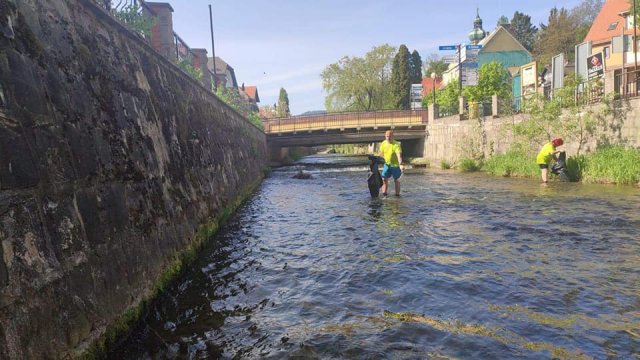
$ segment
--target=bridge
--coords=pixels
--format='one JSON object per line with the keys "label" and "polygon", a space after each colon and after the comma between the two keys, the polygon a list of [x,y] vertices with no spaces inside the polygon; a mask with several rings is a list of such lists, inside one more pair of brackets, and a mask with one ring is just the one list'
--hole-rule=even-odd
{"label": "bridge", "polygon": [[[403,142],[403,150],[417,153],[421,151],[426,133],[426,127],[428,120],[428,112],[425,108],[416,110],[388,110],[380,111],[332,113],[316,115],[306,115],[283,118],[268,119],[263,122],[269,146],[273,153],[277,148],[300,147],[308,147],[333,144],[347,144],[381,142],[384,138],[384,131],[394,129],[394,138]],[[410,150],[417,147],[414,152]]]}

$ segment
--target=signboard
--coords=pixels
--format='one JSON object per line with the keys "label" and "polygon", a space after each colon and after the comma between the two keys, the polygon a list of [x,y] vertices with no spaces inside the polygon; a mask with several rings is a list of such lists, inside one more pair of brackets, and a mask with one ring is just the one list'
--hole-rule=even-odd
{"label": "signboard", "polygon": [[476,62],[477,60],[478,54],[479,52],[482,47],[482,45],[467,45],[461,49],[461,61],[466,62]]}
{"label": "signboard", "polygon": [[603,53],[599,52],[591,55],[586,58],[587,62],[587,79],[590,80],[602,77],[604,74],[604,68]]}
{"label": "signboard", "polygon": [[575,69],[576,73],[583,79],[588,78],[587,69],[587,58],[591,52],[591,42],[585,42],[575,46]]}
{"label": "signboard", "polygon": [[461,74],[462,84],[465,86],[477,85],[479,76],[478,75],[478,70],[477,63],[475,63],[475,67],[467,66],[463,66],[466,65],[471,65],[469,64],[463,64],[462,68],[461,69]]}
{"label": "signboard", "polygon": [[446,55],[448,56],[444,56],[441,58],[444,63],[449,64],[457,64],[458,62],[458,56],[456,55]]}
{"label": "signboard", "polygon": [[457,50],[458,46],[456,45],[445,45],[443,46],[439,46],[439,50]]}
{"label": "signboard", "polygon": [[417,109],[422,107],[421,103],[422,99],[422,91],[423,89],[422,84],[411,84],[411,90],[410,94],[411,100],[411,108],[413,109]]}
{"label": "signboard", "polygon": [[563,80],[564,82],[564,70],[565,62],[563,52],[553,57],[552,62],[552,79],[551,81],[552,85],[552,89],[558,89],[564,86]]}
{"label": "signboard", "polygon": [[537,92],[537,64],[535,61],[524,65],[520,67],[521,81],[521,95],[524,96]]}

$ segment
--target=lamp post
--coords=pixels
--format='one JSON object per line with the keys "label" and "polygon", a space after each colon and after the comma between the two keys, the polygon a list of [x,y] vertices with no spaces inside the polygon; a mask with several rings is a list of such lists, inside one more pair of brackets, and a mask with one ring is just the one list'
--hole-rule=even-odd
{"label": "lamp post", "polygon": [[213,70],[213,76],[214,74],[213,85],[214,93],[217,92],[217,83],[216,62],[215,57],[214,36],[213,30],[212,11],[212,7],[210,3],[208,6],[209,7],[210,23],[211,40],[212,44],[212,48]]}
{"label": "lamp post", "polygon": [[434,71],[431,75],[432,79],[433,79],[432,83],[433,87],[432,94],[433,92],[433,103],[435,106],[436,102],[436,81],[437,75]]}

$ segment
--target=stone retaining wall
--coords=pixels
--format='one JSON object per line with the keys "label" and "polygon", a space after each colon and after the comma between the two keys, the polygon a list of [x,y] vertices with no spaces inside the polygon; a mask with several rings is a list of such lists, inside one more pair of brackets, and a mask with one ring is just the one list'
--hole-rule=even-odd
{"label": "stone retaining wall", "polygon": [[[487,117],[469,120],[461,120],[459,115],[429,121],[425,143],[424,157],[430,161],[432,167],[439,167],[442,160],[453,164],[465,156],[465,149],[472,147],[476,148],[488,158],[491,154],[503,153],[510,148],[514,138],[510,130],[512,124],[518,123],[526,119],[527,114],[518,114],[499,118]],[[617,101],[616,106],[618,113],[614,116],[610,116],[606,128],[600,128],[598,132],[600,135],[583,147],[582,152],[594,150],[598,141],[623,144],[640,148],[640,99]],[[575,142],[568,141],[563,148],[570,154],[575,154],[579,145]],[[601,104],[593,106],[601,107]]]}
{"label": "stone retaining wall", "polygon": [[261,182],[266,161],[266,141],[264,133],[244,119],[89,0],[0,0],[0,179],[0,359],[34,359],[75,357],[84,351],[127,311],[152,295],[161,275],[185,249],[192,248],[198,231],[211,225]]}

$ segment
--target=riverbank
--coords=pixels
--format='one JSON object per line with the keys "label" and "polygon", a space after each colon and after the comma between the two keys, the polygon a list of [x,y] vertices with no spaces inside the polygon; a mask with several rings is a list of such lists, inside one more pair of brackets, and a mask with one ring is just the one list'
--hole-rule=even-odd
{"label": "riverbank", "polygon": [[[567,160],[567,167],[571,181],[577,181],[587,183],[614,184],[640,186],[640,150],[619,145],[602,147],[594,152],[585,155],[569,156]],[[535,160],[534,154],[517,149],[510,150],[503,154],[496,155],[483,162],[469,159],[463,159],[458,162],[457,168],[462,171],[473,171],[480,170],[492,175],[504,177],[514,177],[537,178],[541,175]]]}

